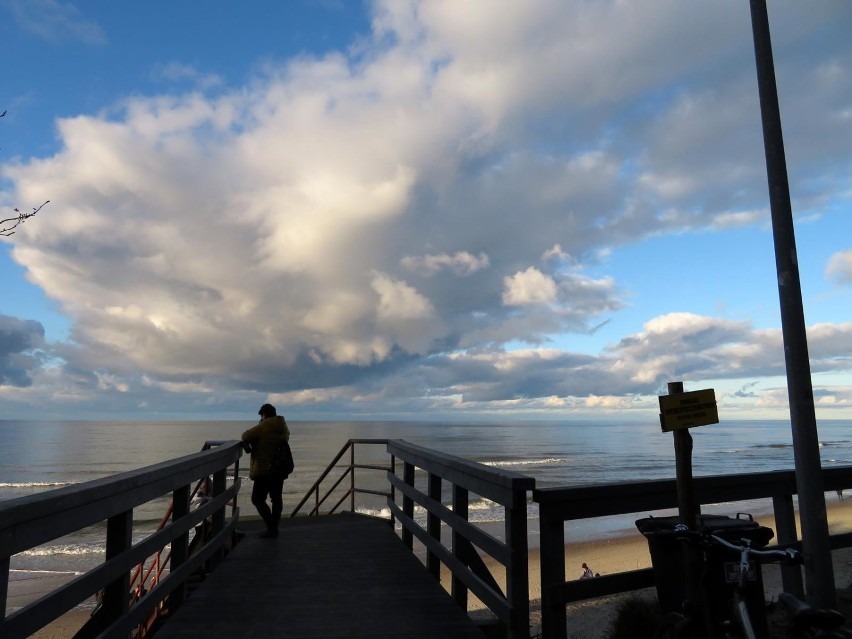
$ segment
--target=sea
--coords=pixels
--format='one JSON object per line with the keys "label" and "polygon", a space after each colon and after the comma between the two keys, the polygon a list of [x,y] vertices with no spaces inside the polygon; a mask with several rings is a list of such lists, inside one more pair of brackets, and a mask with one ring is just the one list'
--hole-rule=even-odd
{"label": "sea", "polygon": [[[562,487],[671,478],[675,476],[673,434],[663,432],[655,421],[613,422],[571,420],[560,422],[463,423],[354,421],[289,421],[296,470],[285,483],[285,516],[290,513],[349,439],[400,439],[493,467],[535,477],[537,487]],[[148,466],[201,450],[205,442],[234,440],[255,422],[213,421],[44,421],[0,420],[0,500],[11,500]],[[695,476],[794,469],[790,421],[768,420],[764,421],[732,421],[691,429],[693,440],[693,471]],[[10,596],[17,591],[38,592],[40,586],[68,580],[99,564],[104,558],[105,524],[90,527],[10,558]],[[823,420],[817,425],[823,467],[852,464],[852,420]],[[634,520],[643,516],[673,514],[661,511],[573,522],[566,529],[566,539],[580,541],[635,532]],[[134,510],[134,540],[141,540],[155,530],[169,504],[167,495]],[[491,501],[473,496],[469,517],[500,538],[503,510]],[[356,446],[356,463],[388,463],[383,446]],[[357,502],[357,510],[369,514],[390,516],[380,497],[368,497]],[[386,483],[381,472],[358,470],[356,478],[359,487],[380,488]],[[248,498],[247,458],[239,466],[244,481],[239,503],[244,514],[255,514]],[[537,545],[538,514],[535,502],[528,502],[529,545]],[[768,510],[767,503],[737,504],[737,511]],[[703,511],[730,514],[731,505],[703,505]]]}

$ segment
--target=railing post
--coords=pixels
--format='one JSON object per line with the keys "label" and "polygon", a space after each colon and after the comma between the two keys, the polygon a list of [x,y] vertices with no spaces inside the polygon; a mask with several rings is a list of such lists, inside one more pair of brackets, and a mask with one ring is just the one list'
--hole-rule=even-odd
{"label": "railing post", "polygon": [[[213,497],[217,496],[223,493],[226,489],[226,479],[227,467],[216,471],[213,475]],[[223,530],[225,523],[225,512],[223,507],[215,511],[211,517],[211,537],[215,537],[219,532]],[[224,557],[224,549],[220,547],[211,556],[208,563],[208,570],[212,570]]]}
{"label": "railing post", "polygon": [[350,511],[354,513],[355,511],[355,491],[356,487],[355,468],[355,443],[350,441]]}
{"label": "railing post", "polygon": [[[396,456],[391,454],[390,463],[390,469],[391,474],[396,475]],[[395,485],[391,483],[390,490],[390,501],[395,502],[396,493],[395,490]],[[395,516],[394,511],[391,511],[390,518],[391,516],[391,528],[395,530]]]}
{"label": "railing post", "polygon": [[0,560],[0,625],[5,620],[8,592],[8,588],[10,565],[10,557],[5,557]]}
{"label": "railing post", "polygon": [[540,502],[540,567],[542,610],[542,639],[567,639],[567,620],[565,604],[554,596],[553,590],[565,583],[565,557],[564,520],[550,515],[547,505]]}
{"label": "railing post", "polygon": [[[440,503],[441,499],[442,484],[442,480],[440,475],[429,473],[428,478],[428,496],[432,499]],[[440,543],[441,531],[441,521],[439,515],[429,512],[427,515],[427,531],[429,535]],[[436,554],[429,550],[427,552],[427,570],[435,579],[440,580],[440,562]]]}
{"label": "railing post", "polygon": [[[773,499],[773,505],[778,544],[782,546],[796,542],[798,539],[792,495],[775,495]],[[792,594],[804,600],[804,588],[801,569],[798,565],[791,565],[781,564],[782,587],[784,591]]]}
{"label": "railing post", "polygon": [[[180,487],[173,491],[172,501],[173,505],[172,514],[172,522],[176,522],[189,513],[190,499],[190,488],[188,485]],[[174,538],[171,545],[171,569],[174,570],[186,561],[188,557],[189,535],[188,531]],[[181,583],[169,596],[169,611],[173,612],[179,608],[183,602],[186,593],[185,584]]]}
{"label": "railing post", "polygon": [[[454,484],[453,487],[453,510],[456,515],[468,521],[469,491],[466,489]],[[453,574],[451,582],[451,595],[458,606],[467,612],[468,602],[468,590],[464,582]],[[452,531],[452,552],[454,557],[465,564],[465,538],[455,530]]]}
{"label": "railing post", "polygon": [[[231,518],[235,517],[238,511],[238,499],[239,491],[237,491],[231,503]],[[238,457],[234,464],[233,479],[233,483],[236,484],[239,480],[239,459]]]}
{"label": "railing post", "polygon": [[[106,548],[105,562],[109,562],[113,558],[131,548],[132,542],[133,509],[111,516],[107,521]],[[103,599],[102,612],[104,619],[104,627],[121,618],[129,608],[130,598],[130,572],[128,571],[119,578],[105,586]]]}
{"label": "railing post", "polygon": [[510,554],[506,577],[507,597],[511,611],[508,637],[515,639],[529,639],[529,584],[526,491],[513,489],[512,507],[506,507],[505,531],[506,541]]}
{"label": "railing post", "polygon": [[[414,487],[415,469],[414,465],[405,460],[403,468],[403,481],[410,486]],[[409,518],[413,520],[414,514],[414,503],[411,497],[403,495],[403,513]],[[402,534],[402,539],[404,543],[409,550],[413,550],[413,533],[407,527],[403,527]]]}

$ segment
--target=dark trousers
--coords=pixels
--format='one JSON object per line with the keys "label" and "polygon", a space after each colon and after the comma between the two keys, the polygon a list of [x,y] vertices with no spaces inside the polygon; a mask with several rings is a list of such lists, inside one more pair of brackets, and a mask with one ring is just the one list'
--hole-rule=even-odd
{"label": "dark trousers", "polygon": [[[269,530],[277,530],[283,509],[283,485],[284,479],[279,476],[267,475],[253,480],[254,482],[252,491],[251,500]],[[266,502],[267,496],[270,498],[272,506],[270,509]]]}

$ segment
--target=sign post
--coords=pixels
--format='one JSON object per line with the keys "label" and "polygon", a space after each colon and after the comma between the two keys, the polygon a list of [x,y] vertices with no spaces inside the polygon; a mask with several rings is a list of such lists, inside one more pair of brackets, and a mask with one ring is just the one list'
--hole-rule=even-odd
{"label": "sign post", "polygon": [[659,396],[661,428],[664,432],[673,431],[676,465],[676,471],[679,515],[681,522],[692,530],[696,529],[697,517],[700,513],[700,506],[695,500],[693,487],[692,460],[693,441],[688,428],[719,422],[714,389],[708,389],[685,393],[682,382],[670,382],[668,386],[668,396]]}
{"label": "sign post", "polygon": [[691,428],[692,427],[719,423],[718,414],[714,390],[710,389],[688,392],[683,392],[682,382],[674,382],[669,384],[669,396],[659,396],[661,427],[664,432]]}
{"label": "sign post", "polygon": [[[698,518],[700,514],[700,506],[695,498],[693,485],[692,460],[693,441],[688,428],[719,422],[714,389],[684,393],[682,382],[669,382],[667,396],[659,396],[661,426],[663,431],[673,433],[676,462],[677,497],[680,522],[691,530],[697,530]],[[698,577],[701,571],[700,550],[685,540],[682,547],[684,574],[686,578],[687,598],[695,602],[698,612],[706,628],[707,637],[714,636],[711,624],[710,607],[706,592],[696,588]]]}

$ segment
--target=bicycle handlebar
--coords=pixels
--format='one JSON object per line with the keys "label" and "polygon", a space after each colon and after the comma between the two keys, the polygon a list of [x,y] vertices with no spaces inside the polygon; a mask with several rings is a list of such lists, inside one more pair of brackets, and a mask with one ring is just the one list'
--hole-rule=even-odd
{"label": "bicycle handlebar", "polygon": [[717,535],[710,533],[709,538],[721,545],[737,552],[741,552],[747,550],[750,555],[755,555],[761,557],[769,557],[796,563],[801,562],[801,555],[796,549],[790,548],[763,550],[758,550],[751,547],[750,540],[746,539],[740,540],[748,543],[741,545],[732,543]]}
{"label": "bicycle handlebar", "polygon": [[709,531],[699,531],[691,530],[682,524],[677,524],[673,531],[673,535],[681,539],[715,543],[741,554],[752,555],[765,558],[771,558],[792,563],[802,563],[801,554],[795,548],[784,548],[765,550],[759,550],[752,547],[750,539],[740,538],[741,544],[737,544],[727,540],[720,536]]}

